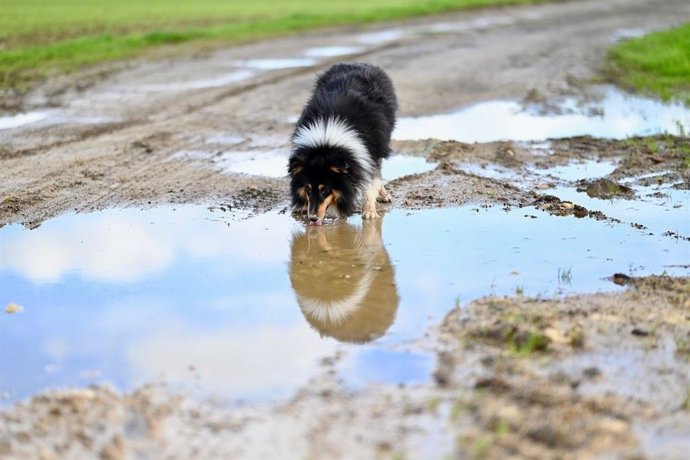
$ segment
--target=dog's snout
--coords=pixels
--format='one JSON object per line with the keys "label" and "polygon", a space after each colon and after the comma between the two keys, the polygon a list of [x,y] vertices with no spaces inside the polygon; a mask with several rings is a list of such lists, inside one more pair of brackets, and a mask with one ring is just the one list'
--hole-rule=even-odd
{"label": "dog's snout", "polygon": [[311,215],[310,214],[309,219],[312,222],[316,222],[318,219],[319,218],[315,215]]}

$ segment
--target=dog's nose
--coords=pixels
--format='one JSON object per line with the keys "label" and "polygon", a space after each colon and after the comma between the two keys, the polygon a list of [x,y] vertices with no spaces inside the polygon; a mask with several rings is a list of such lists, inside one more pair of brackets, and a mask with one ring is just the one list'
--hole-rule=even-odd
{"label": "dog's nose", "polygon": [[316,222],[318,219],[318,217],[314,215],[310,216],[309,215],[309,220],[312,222]]}

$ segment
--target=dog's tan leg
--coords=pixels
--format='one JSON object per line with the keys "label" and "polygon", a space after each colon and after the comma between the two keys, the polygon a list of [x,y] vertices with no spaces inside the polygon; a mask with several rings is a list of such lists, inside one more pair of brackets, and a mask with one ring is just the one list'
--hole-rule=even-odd
{"label": "dog's tan leg", "polygon": [[379,202],[388,203],[392,202],[392,197],[390,193],[388,193],[383,184],[382,182],[378,191],[378,195],[377,199]]}
{"label": "dog's tan leg", "polygon": [[365,193],[363,201],[363,206],[362,219],[373,219],[380,218],[376,210],[376,201],[381,185],[381,180],[378,178],[374,178]]}

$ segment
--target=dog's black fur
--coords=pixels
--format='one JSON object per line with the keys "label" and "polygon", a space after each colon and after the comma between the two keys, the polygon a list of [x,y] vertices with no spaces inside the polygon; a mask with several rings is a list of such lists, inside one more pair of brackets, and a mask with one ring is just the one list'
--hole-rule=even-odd
{"label": "dog's black fur", "polygon": [[[310,220],[320,223],[325,210],[320,210],[326,200],[336,207],[339,216],[348,216],[355,211],[372,181],[379,179],[382,159],[389,157],[391,133],[394,127],[397,102],[392,82],[383,70],[375,66],[362,63],[341,63],[333,66],[318,78],[312,95],[303,110],[292,137],[293,150],[289,160],[288,172],[291,179],[292,203],[296,210],[307,210]],[[299,134],[312,127],[315,133],[318,123],[326,124],[328,120],[336,120],[351,133],[341,136],[347,140],[349,135],[354,133],[369,157],[366,162],[361,151],[353,147],[357,142],[339,142],[337,137],[329,140],[327,136],[314,135],[313,141],[307,146]]]}

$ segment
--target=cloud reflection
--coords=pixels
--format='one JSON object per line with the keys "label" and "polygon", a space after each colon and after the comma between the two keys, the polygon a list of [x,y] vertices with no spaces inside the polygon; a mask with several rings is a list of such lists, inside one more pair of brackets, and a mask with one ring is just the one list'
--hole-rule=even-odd
{"label": "cloud reflection", "polygon": [[581,107],[572,99],[565,100],[562,113],[534,113],[525,109],[521,104],[511,101],[491,101],[480,103],[453,113],[418,117],[404,117],[398,120],[393,138],[400,140],[411,140],[432,138],[449,139],[465,142],[488,142],[502,140],[528,141],[584,135],[621,139],[630,136],[671,132],[676,133],[680,122],[687,131],[690,118],[690,111],[679,104],[666,104],[650,99],[627,95],[615,89],[609,89],[602,101]]}
{"label": "cloud reflection", "polygon": [[333,353],[337,344],[331,340],[323,340],[302,324],[296,323],[288,326],[267,326],[242,329],[237,328],[218,331],[196,331],[185,328],[162,330],[127,346],[126,354],[130,365],[137,376],[146,381],[162,376],[167,380],[175,382],[191,382],[197,378],[206,390],[211,390],[235,397],[265,396],[282,394],[307,381],[317,371],[319,359]]}
{"label": "cloud reflection", "polygon": [[[289,226],[274,226],[282,216],[270,213],[245,221],[232,222],[226,226],[209,220],[209,211],[196,207],[183,208],[174,211],[164,208],[152,210],[146,214],[147,219],[142,219],[143,213],[138,210],[111,210],[93,214],[81,214],[66,216],[47,222],[36,230],[27,231],[17,226],[5,228],[0,236],[0,270],[11,270],[36,283],[56,283],[70,274],[89,280],[116,283],[140,281],[161,273],[172,265],[177,257],[208,258],[228,256],[249,266],[278,262],[286,259],[286,242]],[[272,226],[272,232],[260,231]],[[254,238],[246,238],[246,234],[253,234]],[[209,224],[200,226],[205,221]]]}

